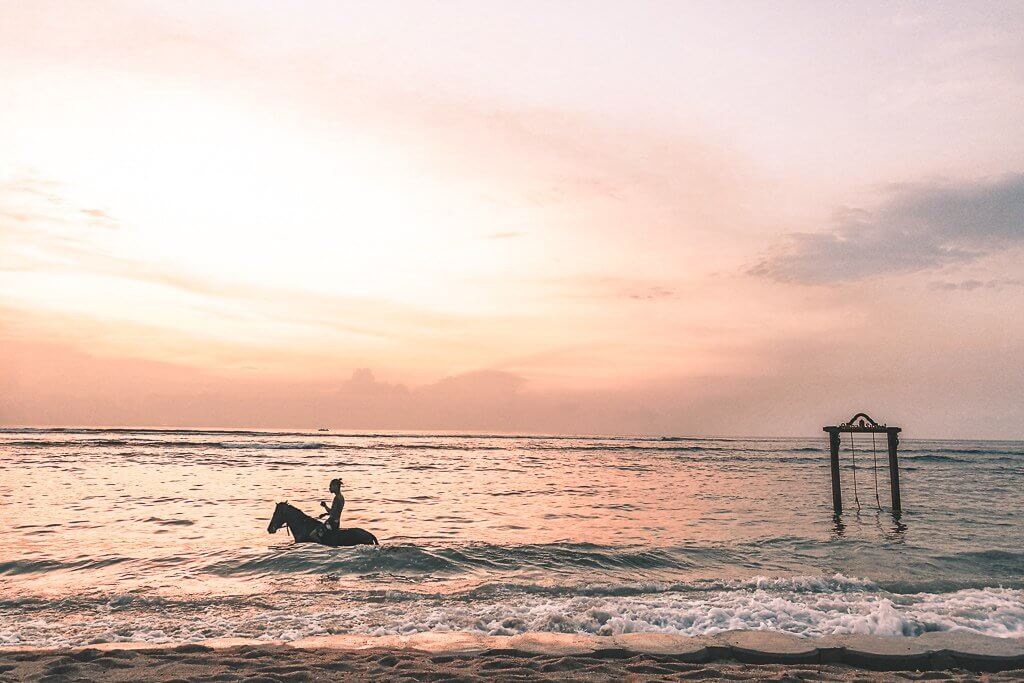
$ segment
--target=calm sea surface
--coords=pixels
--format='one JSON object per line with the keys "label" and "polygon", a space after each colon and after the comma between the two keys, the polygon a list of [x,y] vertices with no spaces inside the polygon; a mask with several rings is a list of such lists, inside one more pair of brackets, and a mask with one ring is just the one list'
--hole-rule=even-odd
{"label": "calm sea surface", "polygon": [[[522,436],[211,431],[2,429],[0,436],[0,645],[52,646],[112,641],[179,642],[226,636],[280,639],[338,633],[372,634],[466,631],[500,635],[534,631],[613,633],[646,631],[700,635],[732,628],[771,629],[809,635],[837,633],[913,634],[961,627],[997,636],[1024,636],[1024,442],[902,441],[903,517],[898,523],[890,513],[884,445],[879,442],[878,511],[869,435],[857,440],[857,510],[847,441],[843,445],[846,510],[839,525],[832,518],[826,439],[554,438]],[[286,500],[315,515],[332,476],[344,477],[347,504],[341,525],[365,527],[380,539],[381,546],[333,549],[292,543],[286,529],[270,536],[265,530],[276,501]]]}

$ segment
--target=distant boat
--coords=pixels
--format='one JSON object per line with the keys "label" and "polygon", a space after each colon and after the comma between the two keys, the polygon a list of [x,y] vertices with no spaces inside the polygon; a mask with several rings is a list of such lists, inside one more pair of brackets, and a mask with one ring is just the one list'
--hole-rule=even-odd
{"label": "distant boat", "polygon": [[328,432],[330,431],[329,428],[323,427],[322,427],[317,430],[320,432]]}

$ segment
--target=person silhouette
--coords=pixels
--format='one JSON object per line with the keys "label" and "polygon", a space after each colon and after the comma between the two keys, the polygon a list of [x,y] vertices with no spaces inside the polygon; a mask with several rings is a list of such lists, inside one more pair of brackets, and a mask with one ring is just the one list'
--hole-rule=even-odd
{"label": "person silhouette", "polygon": [[325,513],[321,514],[318,518],[326,517],[325,526],[330,530],[337,531],[340,527],[340,517],[345,504],[345,499],[341,492],[342,480],[338,478],[330,480],[329,487],[329,491],[335,495],[331,505],[329,507],[323,500],[320,505],[325,509]]}

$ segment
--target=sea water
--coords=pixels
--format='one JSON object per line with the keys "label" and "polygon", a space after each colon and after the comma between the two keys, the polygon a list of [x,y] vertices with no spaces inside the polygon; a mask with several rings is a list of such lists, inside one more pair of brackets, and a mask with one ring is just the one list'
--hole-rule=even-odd
{"label": "sea water", "polygon": [[[860,633],[909,636],[935,630],[965,629],[996,636],[1024,636],[1024,442],[902,440],[901,448],[903,516],[891,515],[885,444],[856,436],[856,491],[848,436],[843,447],[844,515],[833,519],[826,438],[653,438],[298,432],[8,428],[0,432],[0,644],[47,647],[119,641],[184,642],[224,636],[284,640],[327,634],[393,635],[432,631],[507,635],[525,632],[710,634],[733,628],[767,629],[805,635]],[[331,548],[293,543],[285,528],[271,536],[266,529],[276,502],[285,500],[316,516],[333,477],[343,477],[347,503],[341,525],[364,527],[380,538],[380,547]]]}

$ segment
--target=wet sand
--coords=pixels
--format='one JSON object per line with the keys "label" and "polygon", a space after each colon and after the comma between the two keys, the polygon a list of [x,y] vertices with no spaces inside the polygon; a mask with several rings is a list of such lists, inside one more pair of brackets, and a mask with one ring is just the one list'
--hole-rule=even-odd
{"label": "wet sand", "polygon": [[71,651],[0,651],[0,681],[239,681],[262,682],[344,680],[487,681],[560,680],[600,681],[755,680],[803,680],[868,681],[911,680],[996,681],[1024,680],[1024,669],[985,674],[956,669],[921,671],[875,671],[839,664],[748,664],[728,659],[702,663],[680,661],[679,657],[624,652],[558,655],[508,651],[466,654],[434,653],[413,649],[375,648],[352,650],[330,649],[303,649],[282,645],[245,645],[215,649],[198,644],[159,649],[86,649]]}
{"label": "wet sand", "polygon": [[69,650],[0,650],[0,681],[248,681],[252,682],[353,680],[424,681],[616,681],[753,680],[803,681],[1024,681],[1024,668],[987,674],[959,668],[897,671],[874,671],[837,663],[747,664],[727,657],[695,664],[688,655],[676,653],[656,654],[623,650],[559,653],[503,649],[472,652],[429,651],[404,647],[368,647],[352,649],[325,647],[305,648],[281,644],[253,644],[213,647],[196,643],[171,647],[100,647]]}

